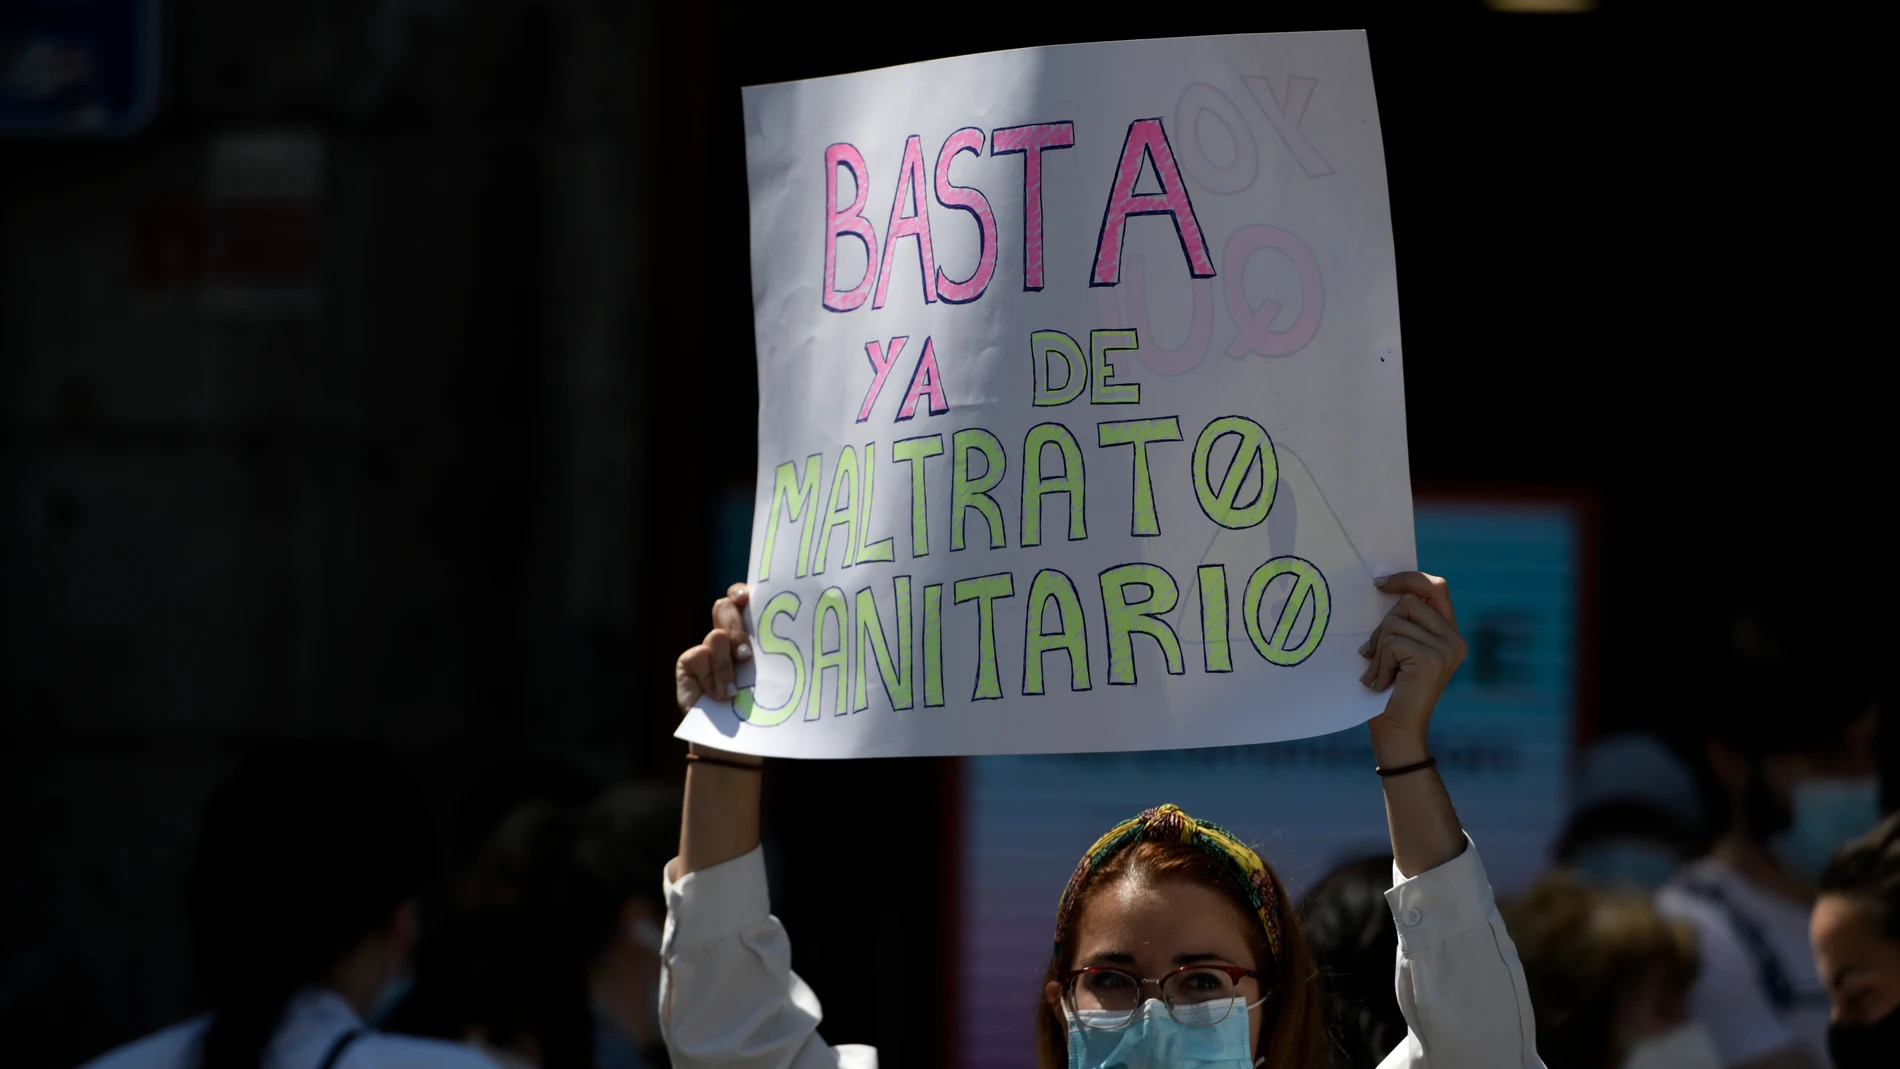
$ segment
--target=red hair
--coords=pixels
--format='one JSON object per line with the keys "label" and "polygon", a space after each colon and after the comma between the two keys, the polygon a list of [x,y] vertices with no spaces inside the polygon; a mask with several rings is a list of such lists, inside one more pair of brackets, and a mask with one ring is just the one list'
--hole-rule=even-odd
{"label": "red hair", "polygon": [[[1244,890],[1222,864],[1193,845],[1168,841],[1141,841],[1113,856],[1077,890],[1075,903],[1056,938],[1064,951],[1049,963],[1037,1004],[1037,1052],[1039,1069],[1067,1069],[1067,1020],[1044,996],[1048,984],[1072,966],[1076,924],[1086,905],[1101,889],[1129,877],[1185,882],[1213,888],[1235,905],[1235,921],[1245,923],[1247,941],[1261,976],[1274,978],[1264,1010],[1260,1051],[1263,1069],[1318,1069],[1325,1066],[1325,1029],[1314,964],[1296,923],[1281,909],[1279,927],[1282,952],[1276,956]],[[1275,910],[1288,900],[1284,887],[1269,866],[1266,876],[1274,892]]]}

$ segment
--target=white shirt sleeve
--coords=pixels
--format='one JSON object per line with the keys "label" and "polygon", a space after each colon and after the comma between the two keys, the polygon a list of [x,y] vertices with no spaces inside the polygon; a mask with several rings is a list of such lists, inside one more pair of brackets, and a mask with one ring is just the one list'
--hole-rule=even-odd
{"label": "white shirt sleeve", "polygon": [[1657,895],[1657,907],[1667,917],[1686,922],[1694,928],[1700,965],[1689,995],[1689,1012],[1715,1042],[1725,1064],[1733,1066],[1749,1063],[1794,1044],[1798,1039],[1780,1018],[1759,982],[1760,968],[1718,908],[1697,900],[1677,888],[1666,888]]}
{"label": "white shirt sleeve", "polygon": [[668,913],[662,944],[662,1030],[673,1069],[877,1069],[876,1050],[865,1046],[830,1047],[815,1033],[823,1015],[816,995],[791,969],[791,946],[783,926],[770,912],[762,852],[757,847],[746,855],[663,884]]}
{"label": "white shirt sleeve", "polygon": [[1394,866],[1394,887],[1385,894],[1400,936],[1395,988],[1409,1034],[1381,1064],[1381,1069],[1543,1069],[1536,1049],[1533,1013],[1519,957],[1497,910],[1493,894],[1475,847],[1469,842],[1458,858],[1406,880]]}

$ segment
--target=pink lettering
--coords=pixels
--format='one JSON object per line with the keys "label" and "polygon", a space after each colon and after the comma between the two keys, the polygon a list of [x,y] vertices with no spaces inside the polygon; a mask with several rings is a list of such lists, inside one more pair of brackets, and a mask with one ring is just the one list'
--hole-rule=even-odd
{"label": "pink lettering", "polygon": [[[1145,118],[1131,122],[1104,215],[1090,286],[1111,286],[1119,284],[1124,230],[1129,216],[1166,214],[1172,218],[1192,278],[1210,278],[1216,273],[1160,118]],[[1134,191],[1145,159],[1152,163],[1162,191],[1158,193],[1137,195]]]}
{"label": "pink lettering", "polygon": [[[1173,376],[1191,371],[1202,363],[1210,349],[1213,320],[1212,281],[1205,279],[1193,279],[1191,283],[1194,305],[1193,319],[1186,338],[1179,348],[1170,348],[1153,344],[1143,344],[1136,352],[1146,367],[1159,374]],[[1127,260],[1128,277],[1126,290],[1127,314],[1123,317],[1117,303],[1116,290],[1105,287],[1097,289],[1098,311],[1104,328],[1126,324],[1133,327],[1140,338],[1152,343],[1155,337],[1150,328],[1145,297],[1144,257],[1132,254]]]}
{"label": "pink lettering", "polygon": [[917,240],[924,301],[933,304],[937,298],[935,283],[936,270],[927,207],[924,198],[926,178],[921,157],[921,143],[918,135],[910,135],[906,141],[904,155],[880,262],[876,292],[872,305],[875,310],[884,306],[893,265],[893,254],[899,239],[909,237]]}
{"label": "pink lettering", "polygon": [[967,151],[981,156],[984,139],[984,133],[978,128],[964,128],[950,135],[940,150],[935,167],[935,197],[944,207],[969,212],[979,225],[979,249],[977,266],[969,278],[961,282],[951,279],[939,266],[936,276],[937,291],[944,301],[954,304],[970,303],[982,295],[993,276],[996,263],[997,226],[989,200],[976,188],[953,185],[950,179],[950,167],[956,156]]}
{"label": "pink lettering", "polygon": [[[1217,194],[1233,194],[1249,189],[1257,178],[1258,150],[1250,127],[1232,101],[1216,87],[1196,82],[1184,91],[1177,105],[1177,132],[1184,138],[1179,163],[1202,188]],[[1200,116],[1210,113],[1227,132],[1234,143],[1234,160],[1225,166],[1214,163],[1207,154],[1200,135]]]}
{"label": "pink lettering", "polygon": [[1317,79],[1299,76],[1289,76],[1284,104],[1264,77],[1243,76],[1242,81],[1282,140],[1310,179],[1336,173],[1299,128],[1317,83]]}
{"label": "pink lettering", "polygon": [[890,341],[887,356],[875,339],[865,344],[866,353],[874,372],[874,379],[864,399],[855,422],[861,423],[867,421],[884,384],[890,369],[907,341],[907,336],[895,336]]}
{"label": "pink lettering", "polygon": [[919,401],[928,398],[928,414],[939,415],[950,410],[941,382],[941,373],[935,358],[932,339],[927,338],[920,360],[915,370],[905,399],[896,418],[897,422],[908,421],[914,417]]}
{"label": "pink lettering", "polygon": [[[1320,326],[1323,307],[1323,287],[1317,257],[1297,235],[1275,227],[1258,224],[1239,229],[1232,235],[1223,253],[1227,306],[1238,333],[1225,352],[1237,360],[1247,355],[1284,356],[1298,352],[1312,340]],[[1300,310],[1293,323],[1281,332],[1269,328],[1283,307],[1269,297],[1256,306],[1248,304],[1243,277],[1247,261],[1256,251],[1271,248],[1287,256],[1297,270],[1300,283]]]}
{"label": "pink lettering", "polygon": [[[868,194],[868,168],[860,152],[850,144],[838,143],[828,146],[825,153],[827,229],[825,248],[823,307],[835,312],[848,312],[862,305],[870,291],[874,275],[874,257],[877,247],[877,239],[872,225],[861,216]],[[864,246],[867,260],[863,277],[852,289],[843,292],[837,288],[835,277],[838,239],[844,236],[856,237]],[[855,188],[855,198],[849,206],[841,210],[837,207],[839,170],[843,168],[851,172]]]}
{"label": "pink lettering", "polygon": [[1024,255],[1024,290],[1037,292],[1043,288],[1044,262],[1043,206],[1042,193],[1042,154],[1045,150],[1070,148],[1074,145],[1073,123],[1065,121],[996,129],[991,132],[991,156],[1024,153]]}

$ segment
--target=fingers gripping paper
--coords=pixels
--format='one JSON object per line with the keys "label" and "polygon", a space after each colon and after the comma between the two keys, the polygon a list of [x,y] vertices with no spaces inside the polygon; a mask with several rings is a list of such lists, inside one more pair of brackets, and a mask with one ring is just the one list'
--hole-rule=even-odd
{"label": "fingers gripping paper", "polygon": [[1383,699],[1360,687],[1358,650],[1386,609],[1371,577],[1414,565],[1395,268],[1380,131],[1364,35],[1342,32],[1125,42],[1001,52],[745,90],[745,115],[760,396],[759,457],[747,614],[756,652],[735,702],[704,701],[686,717],[681,737],[740,752],[803,757],[1069,752],[1257,743],[1334,731],[1375,715]]}

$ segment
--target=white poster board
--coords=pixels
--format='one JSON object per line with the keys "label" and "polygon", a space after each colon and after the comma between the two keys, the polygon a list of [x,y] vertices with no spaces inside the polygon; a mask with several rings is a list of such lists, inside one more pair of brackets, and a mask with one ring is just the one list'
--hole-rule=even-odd
{"label": "white poster board", "polygon": [[757,652],[736,702],[705,701],[686,717],[680,737],[750,754],[821,757],[1108,751],[1244,744],[1317,735],[1368,719],[1384,700],[1361,687],[1359,648],[1388,607],[1371,578],[1414,565],[1396,277],[1380,131],[1364,34],[1327,32],[1108,43],[997,52],[744,91],[760,399],[758,472],[747,613]]}

